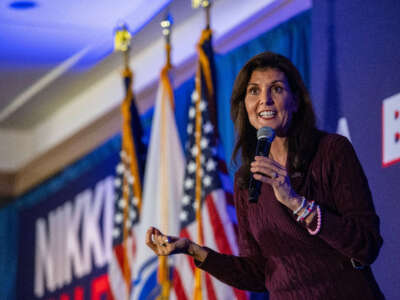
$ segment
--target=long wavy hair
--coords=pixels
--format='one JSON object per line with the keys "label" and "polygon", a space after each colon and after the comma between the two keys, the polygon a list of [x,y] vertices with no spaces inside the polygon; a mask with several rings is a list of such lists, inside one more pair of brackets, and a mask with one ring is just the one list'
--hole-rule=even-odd
{"label": "long wavy hair", "polygon": [[247,188],[250,177],[250,164],[254,159],[257,140],[257,130],[250,124],[245,106],[245,99],[247,86],[253,71],[257,70],[276,69],[285,74],[291,91],[297,102],[298,108],[293,114],[287,135],[287,144],[288,152],[287,167],[290,175],[296,172],[305,173],[316,149],[317,138],[318,132],[316,128],[316,120],[314,111],[311,103],[309,94],[299,72],[289,59],[281,55],[270,52],[265,52],[255,56],[248,61],[240,71],[235,81],[231,98],[231,117],[234,123],[237,134],[236,141],[232,157],[232,160],[236,165],[238,153],[241,152],[241,166],[239,170],[237,180],[240,188]]}

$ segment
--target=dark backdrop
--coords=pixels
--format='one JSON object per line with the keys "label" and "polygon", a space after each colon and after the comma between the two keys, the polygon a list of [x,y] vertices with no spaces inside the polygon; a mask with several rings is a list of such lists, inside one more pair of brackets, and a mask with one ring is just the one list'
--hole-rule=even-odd
{"label": "dark backdrop", "polygon": [[381,219],[381,230],[385,241],[379,257],[373,266],[376,277],[387,299],[399,299],[400,294],[400,162],[394,160],[389,166],[383,167],[382,138],[383,133],[382,122],[391,117],[392,128],[387,128],[391,146],[398,160],[400,156],[400,141],[395,138],[400,136],[400,118],[394,116],[400,112],[400,94],[392,104],[396,107],[390,111],[382,111],[382,105],[384,99],[400,93],[400,0],[377,0],[337,0],[320,0],[313,2],[312,19],[311,82],[311,89],[313,100],[320,122],[320,127],[332,130],[336,129],[338,118],[345,117],[347,126],[353,144],[366,173],[374,198],[376,209]]}

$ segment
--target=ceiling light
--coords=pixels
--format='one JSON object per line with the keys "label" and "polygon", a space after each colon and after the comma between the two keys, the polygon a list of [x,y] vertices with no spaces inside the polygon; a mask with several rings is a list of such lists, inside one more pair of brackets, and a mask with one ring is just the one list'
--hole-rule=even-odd
{"label": "ceiling light", "polygon": [[15,1],[10,3],[9,6],[10,8],[22,10],[29,9],[33,8],[37,6],[37,3],[35,1],[31,1],[25,0],[27,1]]}

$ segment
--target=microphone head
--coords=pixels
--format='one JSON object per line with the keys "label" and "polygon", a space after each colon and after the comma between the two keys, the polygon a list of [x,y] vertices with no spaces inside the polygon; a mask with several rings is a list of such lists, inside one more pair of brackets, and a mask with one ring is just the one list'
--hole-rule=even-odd
{"label": "microphone head", "polygon": [[257,138],[258,140],[266,138],[271,144],[275,136],[275,134],[274,130],[270,127],[263,127],[259,129],[258,128],[257,134]]}

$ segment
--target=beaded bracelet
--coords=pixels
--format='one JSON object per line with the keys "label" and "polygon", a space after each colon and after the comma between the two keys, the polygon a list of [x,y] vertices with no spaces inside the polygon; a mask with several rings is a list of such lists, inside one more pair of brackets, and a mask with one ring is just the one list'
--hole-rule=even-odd
{"label": "beaded bracelet", "polygon": [[308,203],[303,213],[299,216],[298,215],[297,222],[303,222],[308,215],[313,211],[315,203],[316,202],[312,201]]}
{"label": "beaded bracelet", "polygon": [[316,235],[320,232],[321,228],[322,219],[320,206],[318,204],[316,209],[317,211],[317,227],[313,230],[312,230],[307,227],[308,232],[312,235]]}
{"label": "beaded bracelet", "polygon": [[305,207],[306,201],[305,197],[302,197],[302,201],[299,207],[294,211],[293,212],[294,216],[295,215],[299,212]]}

